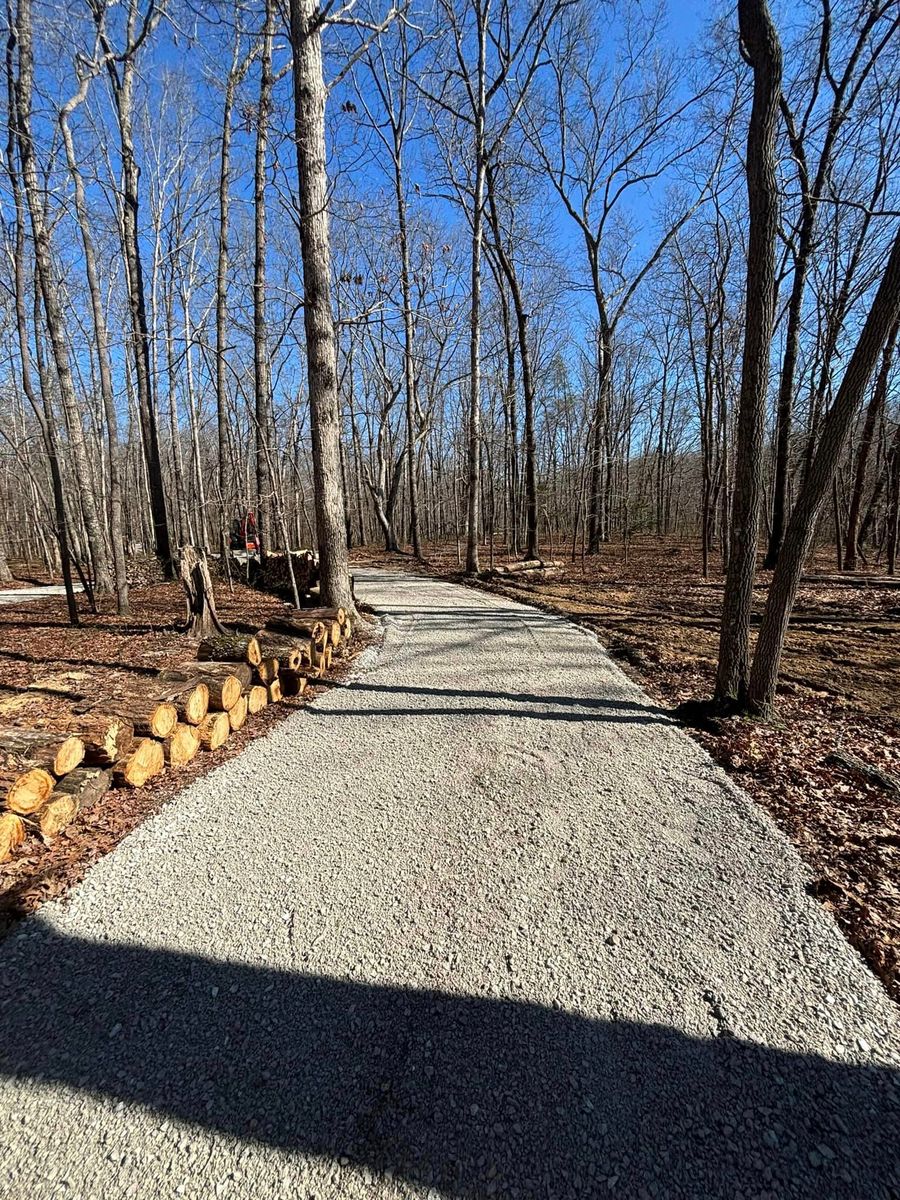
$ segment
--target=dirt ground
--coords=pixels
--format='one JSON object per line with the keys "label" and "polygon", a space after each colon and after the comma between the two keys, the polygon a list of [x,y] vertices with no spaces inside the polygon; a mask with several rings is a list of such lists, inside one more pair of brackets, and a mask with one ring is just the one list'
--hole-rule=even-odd
{"label": "dirt ground", "polygon": [[[811,871],[810,891],[832,911],[844,931],[896,1000],[900,1001],[900,791],[829,760],[835,752],[853,756],[900,781],[900,591],[872,578],[868,586],[812,582],[802,588],[790,627],[775,719],[769,723],[735,718],[688,730],[769,813],[792,840]],[[718,645],[718,619],[723,590],[721,573],[702,579],[698,547],[690,542],[633,541],[626,557],[621,546],[605,547],[599,556],[567,565],[558,573],[539,581],[500,578],[476,584],[520,601],[565,614],[596,631],[604,644],[656,699],[671,706],[711,696]],[[427,571],[462,581],[454,546],[427,546],[427,566],[419,567],[408,555],[387,555],[377,550],[354,551],[356,560]],[[761,571],[755,597],[760,612],[770,575]],[[824,554],[809,570],[826,575],[835,569]],[[495,564],[507,560],[496,552]]]}
{"label": "dirt ground", "polygon": [[[85,597],[79,596],[82,626],[73,629],[67,622],[64,597],[0,607],[0,725],[59,729],[86,699],[100,699],[135,679],[151,677],[166,668],[195,658],[198,641],[178,632],[177,626],[184,616],[183,591],[178,583],[131,588],[131,618],[118,618],[113,601],[101,601],[99,614],[89,614]],[[246,746],[342,677],[350,663],[336,661],[328,679],[308,688],[303,697],[267,706],[213,754],[202,753],[185,767],[167,771],[142,789],[112,789],[101,802],[81,814],[49,845],[31,835],[0,868],[0,937],[19,918],[78,882],[94,862],[111,850],[123,837],[185,786]],[[239,584],[219,583],[215,588],[219,616],[225,625],[257,629],[286,607],[281,600]],[[351,658],[371,640],[359,626],[351,648]],[[20,571],[32,583],[48,582],[37,572]]]}

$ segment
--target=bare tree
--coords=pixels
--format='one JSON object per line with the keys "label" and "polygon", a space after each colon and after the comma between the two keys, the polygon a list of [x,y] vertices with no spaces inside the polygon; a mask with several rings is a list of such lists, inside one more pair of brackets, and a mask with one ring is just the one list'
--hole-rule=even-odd
{"label": "bare tree", "polygon": [[749,667],[749,635],[762,499],[762,462],[770,350],[774,319],[775,291],[775,244],[778,222],[778,196],[776,174],[776,139],[782,71],[782,48],[766,0],[738,0],[739,29],[742,52],[753,70],[753,99],[747,139],[746,172],[750,222],[746,274],[745,328],[735,456],[734,487],[731,526],[731,553],[724,594],[715,698],[722,705],[742,704],[745,700]]}
{"label": "bare tree", "polygon": [[151,365],[151,336],[147,315],[140,230],[140,170],[136,156],[133,127],[135,78],[137,55],[162,15],[162,9],[150,0],[145,15],[140,19],[137,0],[128,0],[124,49],[116,53],[106,32],[106,7],[103,0],[86,0],[95,20],[97,35],[110,84],[119,133],[121,162],[121,231],[131,323],[131,338],[136,387],[153,524],[155,551],[167,578],[174,578],[175,568],[172,557],[159,440],[154,383]]}
{"label": "bare tree", "polygon": [[802,571],[823,502],[828,492],[852,422],[892,328],[900,317],[900,233],[898,229],[887,265],[831,409],[823,420],[815,454],[789,520],[781,552],[768,594],[749,681],[748,700],[754,711],[766,716],[771,712],[785,638]]}
{"label": "bare tree", "polygon": [[304,278],[304,314],[317,532],[320,562],[320,589],[324,604],[343,607],[355,613],[349,570],[343,491],[341,482],[340,413],[337,385],[336,343],[331,295],[331,255],[325,139],[325,111],[327,95],[323,72],[322,49],[323,18],[314,0],[290,0],[290,39],[293,58],[294,125],[299,191],[300,239]]}

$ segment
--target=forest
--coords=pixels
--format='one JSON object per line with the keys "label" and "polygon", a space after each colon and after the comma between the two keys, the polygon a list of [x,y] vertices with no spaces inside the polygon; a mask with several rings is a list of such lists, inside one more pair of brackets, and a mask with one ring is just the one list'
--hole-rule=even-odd
{"label": "forest", "polygon": [[[461,570],[476,576],[496,556],[582,560],[646,537],[696,539],[703,578],[726,575],[716,698],[764,712],[771,707],[787,623],[811,546],[829,546],[838,571],[896,569],[900,491],[900,407],[895,356],[900,308],[899,2],[766,4],[746,0],[699,14],[685,5],[554,0],[409,0],[398,5],[274,0],[194,5],[187,0],[8,0],[5,44],[0,481],[4,513],[1,560],[35,560],[128,609],[129,572],[149,557],[170,577],[181,545],[221,558],[252,521],[260,555],[317,546],[326,603],[346,602],[347,548],[377,544],[421,558],[430,544],[454,545]],[[758,549],[773,572],[752,670],[748,632]]]}

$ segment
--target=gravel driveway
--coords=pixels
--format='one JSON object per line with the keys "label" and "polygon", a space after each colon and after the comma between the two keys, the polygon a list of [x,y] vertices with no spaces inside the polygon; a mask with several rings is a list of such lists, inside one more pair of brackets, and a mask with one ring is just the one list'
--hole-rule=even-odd
{"label": "gravel driveway", "polygon": [[806,896],[800,862],[770,822],[612,663],[592,636],[558,618],[430,579],[360,571],[359,593],[382,612],[386,637],[374,663],[184,792],[97,865],[65,906],[49,904],[0,948],[0,1192],[12,1200],[184,1196],[201,1198],[618,1197],[884,1199],[900,1197],[900,1018],[825,912]]}

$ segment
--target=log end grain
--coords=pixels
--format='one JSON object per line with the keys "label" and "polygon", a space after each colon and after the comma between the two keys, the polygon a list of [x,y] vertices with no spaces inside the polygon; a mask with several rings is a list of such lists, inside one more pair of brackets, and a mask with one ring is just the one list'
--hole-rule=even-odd
{"label": "log end grain", "polygon": [[202,723],[197,727],[200,735],[200,743],[203,748],[211,751],[217,749],[227,741],[231,731],[228,713],[223,711],[214,711],[209,713]]}
{"label": "log end grain", "polygon": [[113,778],[116,785],[138,788],[160,773],[164,769],[165,761],[162,743],[152,738],[141,738],[135,745],[130,754],[119,762],[113,770]]}
{"label": "log end grain", "polygon": [[230,730],[235,731],[243,727],[247,719],[249,706],[247,696],[241,696],[235,705],[228,710],[228,717]]}
{"label": "log end grain", "polygon": [[9,858],[15,848],[25,840],[25,825],[21,817],[11,812],[0,813],[0,863]]}
{"label": "log end grain", "polygon": [[23,815],[28,815],[40,809],[49,798],[55,786],[54,774],[44,768],[36,767],[20,773],[16,771],[0,774],[0,786],[5,788],[5,808],[11,812]]}

